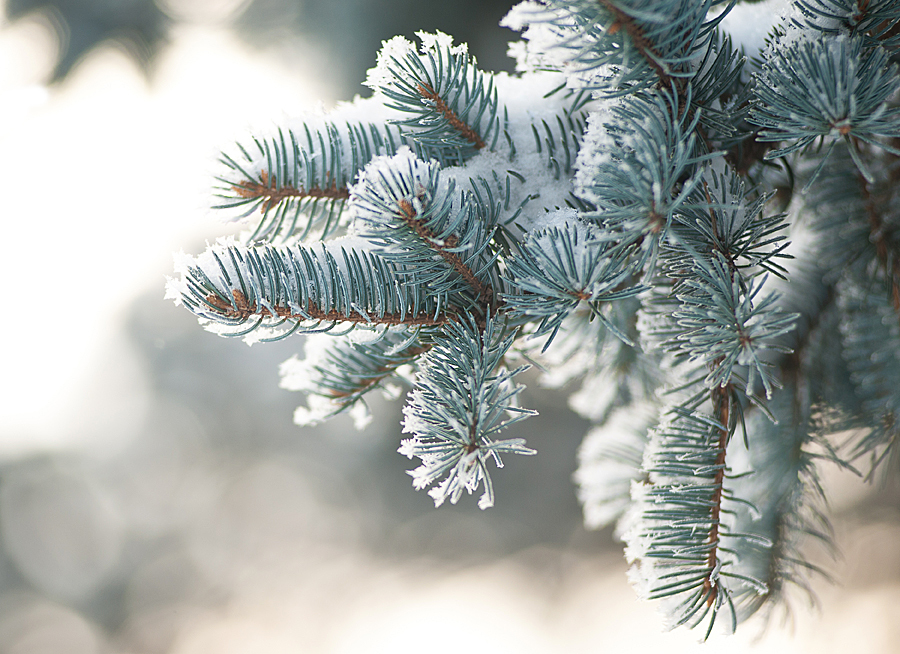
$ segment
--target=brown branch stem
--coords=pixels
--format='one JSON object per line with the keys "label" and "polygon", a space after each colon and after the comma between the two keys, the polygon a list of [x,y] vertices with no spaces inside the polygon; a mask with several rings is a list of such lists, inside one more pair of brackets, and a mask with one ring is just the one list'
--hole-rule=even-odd
{"label": "brown branch stem", "polygon": [[245,180],[231,187],[238,196],[249,199],[265,198],[261,209],[266,213],[287,198],[308,198],[349,199],[349,190],[345,187],[339,187],[335,185],[325,188],[315,186],[308,189],[303,189],[289,185],[279,187],[275,175],[269,176],[267,171],[262,170],[259,181]]}
{"label": "brown branch stem", "polygon": [[[621,30],[625,31],[629,38],[659,79],[659,85],[663,87],[673,87],[676,92],[682,112],[686,111],[688,120],[693,120],[696,110],[687,104],[686,83],[684,77],[678,77],[671,75],[659,61],[663,58],[653,47],[641,28],[632,17],[618,7],[610,0],[596,0],[599,4],[613,16],[613,22],[607,29],[607,33],[614,34]],[[696,128],[696,133],[708,151],[712,151],[708,136],[703,128],[698,124]]]}
{"label": "brown branch stem", "polygon": [[304,312],[297,312],[289,307],[278,305],[274,306],[274,313],[267,308],[251,304],[242,291],[232,290],[234,305],[214,294],[208,295],[205,299],[208,304],[218,310],[224,316],[231,319],[246,320],[253,316],[268,317],[277,317],[300,321],[311,320],[334,322],[348,322],[360,324],[403,325],[428,327],[447,324],[456,318],[453,314],[441,313],[436,316],[419,314],[402,316],[398,313],[386,313],[379,315],[364,315],[355,311],[344,313],[334,310],[325,311],[311,304],[308,305]]}
{"label": "brown branch stem", "polygon": [[[633,43],[641,53],[648,64],[654,71],[663,86],[670,86],[673,82],[673,78],[658,61],[662,58],[654,49],[640,27],[635,23],[633,18],[614,4],[611,0],[598,0],[599,4],[613,16],[614,21],[607,29],[608,33],[613,34],[624,29]],[[681,89],[683,82],[676,81],[675,84],[679,91],[681,97]]]}
{"label": "brown branch stem", "polygon": [[445,102],[442,97],[429,86],[424,84],[418,84],[418,92],[426,99],[434,103],[434,109],[444,117],[447,122],[478,150],[486,147],[486,144],[477,132],[469,125],[462,121],[459,117]]}
{"label": "brown branch stem", "polygon": [[328,397],[339,403],[343,400],[348,400],[354,397],[363,395],[374,387],[391,374],[400,366],[413,360],[430,349],[432,345],[422,345],[416,344],[405,350],[403,354],[404,358],[395,365],[390,367],[384,366],[378,368],[373,371],[373,376],[368,378],[353,391],[338,391],[333,389],[328,392]]}
{"label": "brown branch stem", "polygon": [[404,221],[413,231],[418,236],[440,255],[466,282],[489,307],[493,305],[494,292],[490,284],[483,283],[462,260],[458,254],[449,250],[459,245],[457,237],[452,235],[444,239],[442,244],[428,228],[423,220],[419,218],[412,204],[406,200],[400,200],[398,204]]}

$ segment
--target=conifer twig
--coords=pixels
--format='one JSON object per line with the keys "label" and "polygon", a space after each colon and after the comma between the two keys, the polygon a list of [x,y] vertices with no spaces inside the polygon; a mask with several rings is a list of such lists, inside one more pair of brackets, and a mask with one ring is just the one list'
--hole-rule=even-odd
{"label": "conifer twig", "polygon": [[349,198],[349,190],[345,187],[339,187],[335,184],[330,187],[322,188],[315,186],[305,189],[290,185],[278,187],[276,175],[269,176],[267,170],[261,170],[259,181],[244,180],[230,188],[239,196],[246,199],[264,199],[261,208],[263,212],[267,212],[287,198],[321,198],[337,200]]}
{"label": "conifer twig", "polygon": [[[333,388],[328,389],[327,396],[331,399],[339,403],[353,398],[357,398],[363,395],[389,377],[396,371],[398,365],[392,366],[381,366],[371,371],[372,376],[367,378],[364,382],[360,383],[354,390],[340,390]],[[433,346],[430,344],[422,344],[416,343],[401,353],[402,363],[407,363],[412,361],[421,355],[429,351]]]}
{"label": "conifer twig", "polygon": [[420,83],[417,88],[422,97],[434,103],[434,109],[444,117],[448,124],[460,133],[468,142],[472,143],[475,149],[481,149],[487,146],[479,134],[469,125],[464,122],[446,103],[443,98],[428,85],[424,83]]}
{"label": "conifer twig", "polygon": [[413,315],[402,315],[398,313],[387,313],[380,315],[364,315],[356,310],[345,313],[335,310],[324,311],[310,303],[304,311],[298,311],[286,306],[274,305],[274,314],[266,307],[250,303],[244,293],[235,289],[232,293],[234,305],[215,294],[206,295],[206,302],[227,318],[237,320],[246,320],[253,316],[264,318],[277,317],[292,320],[313,320],[333,322],[346,322],[362,324],[404,325],[426,327],[444,325],[456,319],[456,315],[444,312],[435,316],[421,314]]}
{"label": "conifer twig", "polygon": [[441,241],[430,231],[422,220],[418,218],[415,209],[409,201],[401,199],[398,203],[403,219],[410,229],[434,250],[465,280],[478,296],[484,298],[485,304],[489,307],[493,306],[494,291],[491,285],[481,281],[468,266],[464,263],[459,255],[451,250],[459,245],[457,237],[451,235]]}
{"label": "conifer twig", "polygon": [[[614,34],[623,28],[632,42],[641,53],[648,64],[654,71],[658,77],[662,86],[667,87],[672,85],[673,78],[659,62],[661,56],[654,49],[640,27],[635,22],[632,17],[618,7],[610,0],[598,0],[598,3],[614,17],[614,21],[607,29],[608,34]],[[683,82],[676,82],[676,87],[683,87]],[[681,95],[681,88],[679,88],[679,95]]]}

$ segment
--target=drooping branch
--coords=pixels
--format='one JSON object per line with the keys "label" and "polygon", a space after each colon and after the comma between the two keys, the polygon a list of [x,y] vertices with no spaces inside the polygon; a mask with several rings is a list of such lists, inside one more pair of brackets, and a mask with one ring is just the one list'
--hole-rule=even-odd
{"label": "drooping branch", "polygon": [[429,494],[438,506],[448,499],[455,504],[464,492],[472,493],[483,483],[485,492],[478,503],[482,509],[493,505],[493,487],[486,463],[491,460],[501,468],[500,455],[506,453],[530,455],[536,452],[524,446],[524,439],[497,440],[498,432],[535,413],[517,406],[515,399],[523,387],[514,383],[513,378],[528,366],[508,371],[503,364],[504,357],[516,337],[488,317],[483,327],[464,319],[450,325],[436,341],[419,367],[415,388],[410,395],[411,402],[404,411],[407,417],[403,429],[413,436],[403,441],[398,451],[410,458],[419,458],[422,464],[410,473],[416,488],[432,487]]}

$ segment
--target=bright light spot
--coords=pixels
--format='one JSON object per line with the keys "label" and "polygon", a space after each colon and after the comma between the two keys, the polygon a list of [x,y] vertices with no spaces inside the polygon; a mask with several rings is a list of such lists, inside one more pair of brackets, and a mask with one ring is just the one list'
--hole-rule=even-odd
{"label": "bright light spot", "polygon": [[276,625],[261,623],[244,619],[230,619],[221,621],[199,622],[198,626],[188,631],[189,635],[175,644],[172,654],[253,654],[259,653],[272,654],[298,654],[297,641],[288,634],[284,634]]}
{"label": "bright light spot", "polygon": [[241,13],[250,4],[250,0],[157,0],[158,6],[165,12],[177,20],[202,23],[214,23],[223,22]]}
{"label": "bright light spot", "polygon": [[4,97],[6,91],[18,87],[34,85],[46,79],[52,71],[58,55],[59,43],[56,27],[46,14],[34,12],[8,25],[4,25],[0,21],[0,89],[3,93],[0,98]]}
{"label": "bright light spot", "polygon": [[[281,70],[225,34],[200,28],[175,31],[172,46],[162,55],[152,87],[126,55],[112,45],[92,52],[38,110],[20,111],[17,120],[0,123],[0,177],[4,190],[4,246],[0,263],[0,278],[5,282],[4,319],[0,328],[0,358],[4,366],[0,406],[0,457],[125,436],[140,422],[140,377],[129,379],[123,372],[138,374],[126,348],[115,345],[122,313],[130,300],[151,287],[163,295],[164,275],[172,270],[172,252],[235,230],[206,215],[217,151],[245,133],[248,124],[279,118],[285,110],[306,110],[320,94],[295,75]],[[49,39],[22,37],[19,21],[15,38],[8,38],[9,27],[0,32],[0,48],[11,61],[54,56]],[[92,386],[89,379],[113,355],[120,361],[117,388]],[[99,425],[97,418],[119,405],[129,408]],[[0,97],[6,96],[8,81],[0,83]],[[41,99],[32,93],[31,105]]]}

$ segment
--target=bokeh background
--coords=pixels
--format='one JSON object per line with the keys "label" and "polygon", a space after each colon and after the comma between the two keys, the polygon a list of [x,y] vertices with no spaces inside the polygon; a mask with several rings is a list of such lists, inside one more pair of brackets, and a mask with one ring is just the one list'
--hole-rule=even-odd
{"label": "bokeh background", "polygon": [[522,402],[541,413],[519,427],[539,456],[512,460],[496,479],[497,507],[482,513],[471,500],[435,510],[427,495],[413,491],[405,471],[412,463],[398,454],[400,405],[373,401],[375,423],[360,433],[345,419],[303,431],[290,423],[301,397],[278,388],[277,364],[303,349],[301,338],[251,347],[200,330],[192,315],[162,298],[174,250],[200,251],[207,239],[236,231],[206,212],[216,153],[252,127],[354,97],[382,39],[437,28],[467,42],[485,69],[510,70],[505,44],[517,36],[497,26],[510,3],[487,0],[0,0],[0,157],[2,318],[0,329],[0,654],[246,654],[406,652],[670,652],[900,652],[900,489],[896,483],[866,485],[849,475],[826,471],[840,556],[835,562],[816,552],[838,583],[814,582],[821,613],[798,597],[791,621],[749,624],[735,637],[698,645],[695,632],[663,633],[652,607],[638,602],[626,581],[621,547],[608,532],[585,532],[570,479],[586,424],[566,409],[565,395],[530,387]]}

